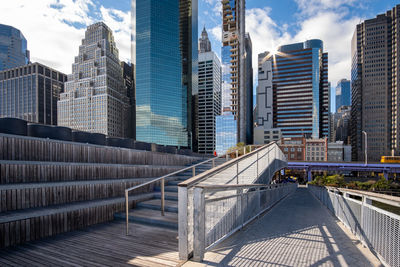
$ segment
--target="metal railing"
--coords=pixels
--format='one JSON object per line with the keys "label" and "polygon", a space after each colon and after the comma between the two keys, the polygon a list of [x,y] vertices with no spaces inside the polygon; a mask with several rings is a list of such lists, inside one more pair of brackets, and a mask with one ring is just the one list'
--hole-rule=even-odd
{"label": "metal railing", "polygon": [[[194,207],[195,203],[193,199],[195,186],[220,185],[269,184],[275,172],[287,166],[286,158],[275,142],[264,146],[238,158],[234,159],[208,171],[202,173],[177,185],[178,187],[178,215],[179,219],[178,223],[179,241],[179,256],[181,260],[186,260],[191,257],[194,249]],[[223,192],[214,192],[214,196],[225,197]]]}
{"label": "metal railing", "polygon": [[238,159],[240,152],[244,151],[243,152],[244,156],[249,148],[250,154],[254,148],[259,147],[256,145],[248,145],[250,146],[245,146],[236,150],[230,151],[229,153],[209,159],[182,169],[168,174],[154,179],[148,182],[132,187],[125,189],[125,202],[126,224],[126,235],[130,234],[129,233],[129,194],[130,192],[149,185],[160,183],[161,195],[160,202],[161,200],[161,215],[164,216],[165,210],[165,180],[170,177],[189,170],[192,170],[192,177],[196,176],[196,167],[212,162],[212,166],[214,169],[216,159],[225,158],[227,162],[230,158],[230,154],[234,153]]}
{"label": "metal railing", "polygon": [[345,189],[340,189],[329,187],[323,187],[308,185],[309,190],[339,219],[343,222],[345,226],[351,230],[363,244],[375,252],[384,265],[389,266],[400,266],[400,216],[385,209],[377,207],[382,205],[386,207],[399,210],[400,206],[400,197],[387,196],[374,193]]}
{"label": "metal railing", "polygon": [[297,188],[297,184],[289,184],[267,185],[251,184],[253,185],[239,185],[195,186],[194,193],[194,244],[193,259],[196,261],[202,261],[205,251],[211,248],[240,229],[274,205]]}

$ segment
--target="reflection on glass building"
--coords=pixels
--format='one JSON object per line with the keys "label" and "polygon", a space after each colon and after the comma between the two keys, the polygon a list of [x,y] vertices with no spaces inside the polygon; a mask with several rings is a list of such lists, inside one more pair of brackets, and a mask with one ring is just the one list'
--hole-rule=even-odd
{"label": "reflection on glass building", "polygon": [[67,79],[66,75],[41,64],[34,63],[16,68],[8,69],[0,72],[0,117],[10,117],[23,119],[31,122],[52,125],[57,125],[57,102],[60,94],[64,89],[64,83]]}
{"label": "reflection on glass building", "polygon": [[0,71],[17,67],[28,64],[30,59],[29,52],[27,49],[27,41],[21,32],[17,29],[13,27],[6,25],[0,24]]}
{"label": "reflection on glass building", "polygon": [[273,72],[273,128],[280,128],[284,138],[289,137],[305,137],[318,139],[329,136],[329,96],[328,73],[328,54],[323,52],[323,42],[320,40],[309,40],[302,43],[298,43],[280,46],[276,55],[266,53],[265,60],[272,60]]}
{"label": "reflection on glass building", "polygon": [[232,148],[232,147],[236,146],[237,128],[237,124],[235,119],[233,115],[222,115],[216,117],[216,151],[218,155],[222,155],[226,153],[228,149]]}
{"label": "reflection on glass building", "polygon": [[234,115],[237,125],[237,142],[253,143],[253,93],[251,57],[252,57],[252,45],[250,35],[245,32],[245,0],[227,0],[222,2],[222,48],[221,52],[222,62],[222,100],[223,114],[229,115],[230,114]]}
{"label": "reflection on glass building", "polygon": [[336,112],[338,112],[339,108],[342,106],[351,106],[351,96],[350,81],[346,79],[343,79],[339,81],[336,88],[336,102],[335,104],[336,108]]}
{"label": "reflection on glass building", "polygon": [[197,115],[193,112],[197,109],[198,101],[197,78],[198,67],[197,62],[198,56],[197,43],[198,31],[197,18],[198,0],[174,0],[170,1],[148,0],[132,0],[132,61],[136,66],[136,140],[152,143],[185,147],[190,147],[197,151]]}
{"label": "reflection on glass building", "polygon": [[65,92],[60,95],[60,100],[58,103],[58,121],[60,126],[64,126],[83,131],[103,134],[116,137],[127,137],[129,124],[129,100],[127,94],[127,89],[124,83],[122,70],[119,59],[119,53],[114,41],[112,32],[104,23],[100,22],[88,27],[79,49],[79,53],[72,66],[72,74],[68,75],[68,81],[65,85]]}

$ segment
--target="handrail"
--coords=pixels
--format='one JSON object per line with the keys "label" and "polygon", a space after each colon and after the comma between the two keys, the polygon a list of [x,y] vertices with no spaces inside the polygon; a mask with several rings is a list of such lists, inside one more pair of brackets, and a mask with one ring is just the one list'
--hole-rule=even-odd
{"label": "handrail", "polygon": [[[214,170],[214,169],[209,170],[202,173],[178,184],[179,185],[177,186],[190,188],[211,174],[215,174],[221,172],[237,163],[237,162],[242,160],[247,157],[249,157],[266,148],[273,145],[274,144],[276,144],[276,142],[271,142],[268,144],[260,147],[253,151],[232,160],[219,166],[219,168]],[[248,167],[246,167],[246,168],[236,175],[235,177],[239,174],[248,169]],[[252,165],[257,162],[255,161],[250,164]]]}
{"label": "handrail", "polygon": [[[164,193],[165,185],[165,178],[167,178],[188,170],[192,169],[193,178],[196,176],[196,170],[195,172],[196,167],[212,161],[213,169],[215,166],[215,160],[221,158],[226,158],[226,161],[228,161],[228,157],[230,153],[236,153],[236,159],[238,159],[239,151],[243,149],[245,156],[246,154],[246,147],[250,147],[250,151],[248,154],[252,153],[252,147],[256,147],[258,145],[248,145],[225,154],[220,156],[215,157],[190,166],[185,168],[168,174],[154,179],[150,181],[125,189],[125,201],[126,223],[126,235],[130,234],[128,228],[129,222],[129,192],[154,183],[161,181],[161,215],[164,216],[165,214],[165,191]],[[259,149],[255,150],[256,151]]]}

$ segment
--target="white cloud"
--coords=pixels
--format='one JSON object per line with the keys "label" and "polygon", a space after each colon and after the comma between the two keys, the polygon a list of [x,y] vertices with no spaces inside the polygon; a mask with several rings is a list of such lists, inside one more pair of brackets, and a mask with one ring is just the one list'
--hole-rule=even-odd
{"label": "white cloud", "polygon": [[[351,39],[356,25],[361,19],[357,17],[345,18],[343,13],[339,13],[327,9],[339,7],[344,1],[315,1],[317,0],[308,1],[297,0],[301,8],[308,8],[312,9],[312,4],[323,5],[323,11],[304,18],[298,23],[300,29],[296,34],[291,35],[286,31],[287,25],[280,26],[275,23],[269,15],[271,9],[267,8],[262,9],[258,8],[247,10],[246,15],[246,29],[251,35],[253,46],[253,69],[257,70],[257,57],[259,53],[266,51],[274,51],[278,46],[297,42],[303,42],[309,39],[320,39],[324,41],[324,51],[328,52],[329,72],[329,81],[332,81],[332,85],[335,85],[337,81],[343,78],[350,78],[350,70],[351,62],[350,49]],[[347,4],[354,1],[346,1]]]}
{"label": "white cloud", "polygon": [[0,11],[0,23],[10,25],[21,30],[28,42],[28,48],[31,53],[31,61],[37,61],[45,64],[67,74],[71,73],[71,67],[74,60],[74,57],[78,55],[79,46],[84,37],[85,27],[97,21],[102,20],[114,31],[115,40],[120,51],[120,60],[130,60],[130,34],[129,30],[130,22],[130,13],[112,9],[107,9],[101,6],[97,8],[92,0],[43,0],[39,1],[25,0],[14,0],[12,1],[3,1]]}
{"label": "white cloud", "polygon": [[222,41],[222,27],[223,26],[219,25],[209,30],[214,38],[215,39],[220,42]]}

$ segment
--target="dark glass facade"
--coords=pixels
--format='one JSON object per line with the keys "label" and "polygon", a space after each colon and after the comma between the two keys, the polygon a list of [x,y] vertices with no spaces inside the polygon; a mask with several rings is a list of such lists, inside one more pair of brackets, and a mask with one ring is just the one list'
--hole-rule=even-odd
{"label": "dark glass facade", "polygon": [[335,104],[336,108],[336,112],[338,112],[338,109],[342,106],[350,106],[351,104],[351,96],[350,81],[345,79],[342,79],[342,80],[338,82],[336,89],[336,102]]}
{"label": "dark glass facade", "polygon": [[303,136],[316,139],[329,136],[329,96],[328,73],[328,54],[323,52],[323,42],[320,40],[309,40],[305,42],[287,45],[279,47],[277,55],[267,55],[266,59],[271,60],[273,68],[273,122],[274,128],[280,128],[282,132],[282,137],[299,137]]}
{"label": "dark glass facade", "polygon": [[29,56],[29,52],[27,49],[27,41],[21,32],[17,29],[13,27],[6,25],[0,24],[0,71],[17,67],[28,64],[30,59]]}
{"label": "dark glass facade", "polygon": [[148,0],[135,0],[133,6],[132,14],[136,22],[136,27],[133,27],[133,35],[135,46],[132,61],[136,66],[136,139],[145,142],[186,147],[191,147],[196,138],[195,134],[196,117],[193,111],[196,107],[197,89],[197,0],[176,0],[170,1]]}
{"label": "dark glass facade", "polygon": [[10,69],[0,72],[0,117],[10,117],[23,119],[30,122],[41,123],[51,125],[57,125],[57,102],[61,93],[64,91],[64,83],[67,79],[66,75],[43,65],[38,63],[33,63],[17,68]]}

